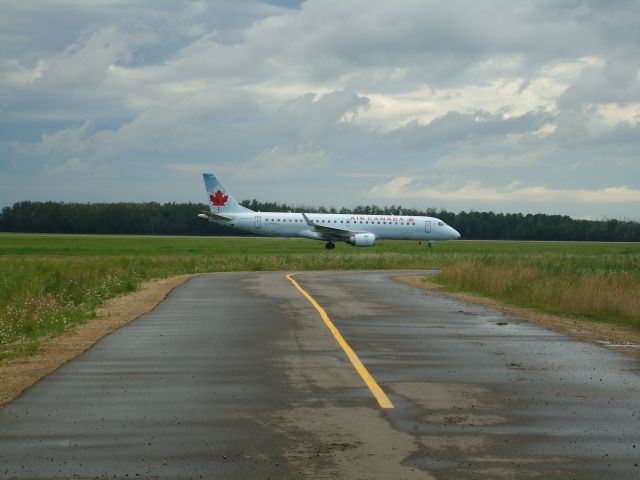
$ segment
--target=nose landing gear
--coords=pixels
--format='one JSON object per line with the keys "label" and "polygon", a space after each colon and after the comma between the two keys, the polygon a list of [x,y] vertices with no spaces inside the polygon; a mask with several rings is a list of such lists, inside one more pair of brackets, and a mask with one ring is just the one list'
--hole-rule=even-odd
{"label": "nose landing gear", "polygon": [[331,250],[335,249],[335,244],[330,241],[326,243],[325,247],[327,250]]}

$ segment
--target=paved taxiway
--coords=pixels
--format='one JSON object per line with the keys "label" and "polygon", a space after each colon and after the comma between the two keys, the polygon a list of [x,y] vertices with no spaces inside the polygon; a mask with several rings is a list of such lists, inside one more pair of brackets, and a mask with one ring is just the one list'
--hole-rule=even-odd
{"label": "paved taxiway", "polygon": [[103,340],[32,387],[0,411],[0,478],[334,478],[391,479],[528,478],[563,479],[640,478],[640,361],[616,352],[579,342],[516,318],[391,281],[392,272],[304,272],[294,277],[323,307],[394,405],[394,409],[381,409],[309,301],[280,272],[226,273],[194,278],[173,291],[157,308]]}

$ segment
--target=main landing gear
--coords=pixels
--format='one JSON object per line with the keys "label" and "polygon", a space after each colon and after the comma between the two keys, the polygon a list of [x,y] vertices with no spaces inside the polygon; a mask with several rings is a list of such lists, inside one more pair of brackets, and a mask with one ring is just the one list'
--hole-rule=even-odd
{"label": "main landing gear", "polygon": [[327,250],[331,250],[335,249],[335,244],[330,241],[326,243],[325,247]]}

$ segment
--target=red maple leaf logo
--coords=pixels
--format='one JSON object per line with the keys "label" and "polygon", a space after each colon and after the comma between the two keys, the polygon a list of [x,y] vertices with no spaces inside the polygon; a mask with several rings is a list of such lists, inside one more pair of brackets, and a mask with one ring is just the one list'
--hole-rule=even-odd
{"label": "red maple leaf logo", "polygon": [[225,206],[228,199],[228,195],[225,195],[219,190],[214,193],[210,195],[210,199],[214,207],[215,206]]}

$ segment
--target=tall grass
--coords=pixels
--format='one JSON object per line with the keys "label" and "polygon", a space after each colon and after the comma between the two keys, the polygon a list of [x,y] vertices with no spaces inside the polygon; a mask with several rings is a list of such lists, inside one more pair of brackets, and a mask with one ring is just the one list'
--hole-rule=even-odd
{"label": "tall grass", "polygon": [[570,261],[566,259],[517,258],[508,260],[489,258],[452,262],[443,269],[436,280],[448,288],[477,293],[518,305],[536,308],[543,311],[640,328],[640,277],[638,269],[628,269],[614,262],[608,267],[593,259],[589,268],[578,260]]}
{"label": "tall grass", "polygon": [[0,258],[0,358],[25,350],[30,351],[36,346],[38,337],[43,335],[60,333],[70,326],[94,315],[95,308],[106,299],[136,289],[141,275],[126,262],[112,259],[108,261],[97,259],[82,261],[72,259]]}

